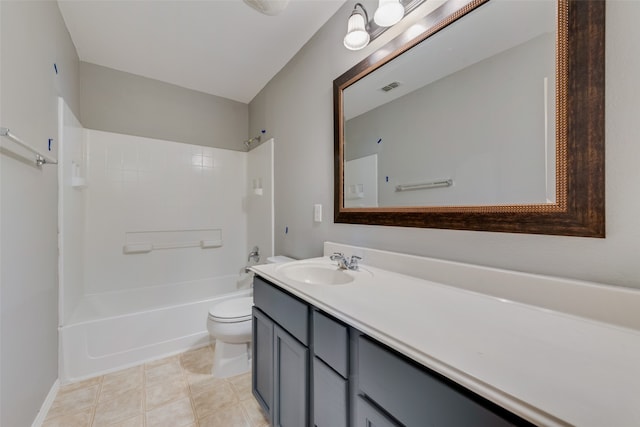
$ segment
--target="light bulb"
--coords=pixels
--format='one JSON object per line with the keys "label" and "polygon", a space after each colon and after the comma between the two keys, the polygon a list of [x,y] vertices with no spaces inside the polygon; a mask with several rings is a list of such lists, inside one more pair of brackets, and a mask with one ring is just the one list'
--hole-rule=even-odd
{"label": "light bulb", "polygon": [[374,22],[381,27],[388,27],[394,25],[402,19],[404,15],[404,8],[399,0],[379,0],[379,4],[374,16]]}
{"label": "light bulb", "polygon": [[347,33],[344,38],[344,44],[347,49],[352,50],[360,50],[368,45],[370,38],[369,34],[366,30],[366,24],[364,16],[360,13],[354,10],[348,21],[348,28]]}

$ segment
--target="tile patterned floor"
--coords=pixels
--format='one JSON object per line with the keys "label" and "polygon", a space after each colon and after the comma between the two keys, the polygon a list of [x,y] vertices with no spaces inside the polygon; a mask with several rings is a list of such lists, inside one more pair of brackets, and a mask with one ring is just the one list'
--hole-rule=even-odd
{"label": "tile patterned floor", "polygon": [[247,374],[225,379],[214,379],[210,374],[214,350],[208,346],[175,356],[61,387],[42,427],[45,427],[268,427],[268,422],[251,392],[251,375]]}

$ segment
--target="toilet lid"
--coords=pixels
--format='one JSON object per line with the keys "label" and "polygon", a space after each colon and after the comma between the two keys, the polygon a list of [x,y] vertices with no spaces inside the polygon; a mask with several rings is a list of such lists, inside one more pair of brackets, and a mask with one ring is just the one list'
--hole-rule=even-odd
{"label": "toilet lid", "polygon": [[209,317],[221,322],[238,322],[251,319],[251,311],[253,304],[253,297],[241,297],[239,298],[233,298],[219,303],[210,308],[209,313]]}

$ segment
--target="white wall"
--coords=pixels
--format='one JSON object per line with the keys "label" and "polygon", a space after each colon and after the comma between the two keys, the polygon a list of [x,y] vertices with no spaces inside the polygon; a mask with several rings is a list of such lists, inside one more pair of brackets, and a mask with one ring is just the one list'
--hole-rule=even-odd
{"label": "white wall", "polygon": [[[20,151],[2,137],[0,159],[0,277],[1,369],[0,378],[0,425],[10,427],[31,425],[47,394],[57,378],[58,347],[57,332],[58,316],[57,261],[57,168],[52,165],[36,168],[31,162],[10,154],[5,150]],[[1,64],[0,69],[0,125],[9,128],[19,137],[43,150],[47,150],[47,139],[54,138],[52,156],[57,157],[57,96],[62,95],[74,112],[78,113],[78,58],[57,6],[54,1],[0,1]],[[58,75],[54,72],[53,63],[57,63]]]}
{"label": "white wall", "polygon": [[[85,293],[94,293],[158,285],[238,273],[246,258],[246,213],[243,207],[246,185],[246,153],[92,130],[87,130],[88,170],[86,195],[87,199],[85,254]],[[212,232],[203,231],[191,232],[186,230],[222,229],[223,247],[203,249],[197,247],[157,250],[141,254],[123,254],[123,246],[128,242],[146,241],[147,237],[126,235],[133,232],[161,232],[152,237],[153,243],[172,243],[209,239]]]}
{"label": "white wall", "polygon": [[58,196],[59,258],[59,325],[65,325],[84,293],[84,249],[86,198],[86,194],[82,188],[73,186],[80,184],[79,179],[86,177],[86,149],[84,129],[76,117],[61,97],[59,103],[59,125],[58,178]]}
{"label": "white wall", "polygon": [[389,40],[391,35],[413,23],[411,17],[360,52],[348,52],[342,45],[346,22],[354,3],[349,1],[333,17],[250,103],[250,134],[264,128],[277,139],[275,155],[276,252],[300,258],[322,255],[322,241],[328,240],[343,243],[524,271],[576,278],[631,287],[640,287],[640,264],[637,259],[640,225],[638,218],[640,199],[636,196],[640,183],[637,161],[640,156],[640,144],[635,140],[640,131],[640,84],[636,78],[640,73],[640,58],[637,41],[640,37],[640,2],[613,0],[607,3],[606,58],[606,176],[607,238],[602,239],[448,230],[403,228],[340,224],[333,224],[329,215],[321,225],[313,223],[312,203],[322,203],[327,213],[333,209],[333,142],[332,81]]}

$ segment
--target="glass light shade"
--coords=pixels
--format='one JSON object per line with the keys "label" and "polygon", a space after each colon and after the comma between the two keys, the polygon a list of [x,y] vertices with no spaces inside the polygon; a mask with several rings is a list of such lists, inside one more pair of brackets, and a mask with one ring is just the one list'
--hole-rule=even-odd
{"label": "glass light shade", "polygon": [[399,0],[379,0],[379,4],[374,16],[374,22],[381,27],[388,27],[394,25],[402,19],[404,15],[404,8]]}
{"label": "glass light shade", "polygon": [[347,33],[344,38],[344,44],[347,49],[352,50],[360,50],[368,45],[370,38],[369,34],[366,29],[366,24],[364,16],[360,12],[355,12],[349,17],[348,24],[348,28]]}

